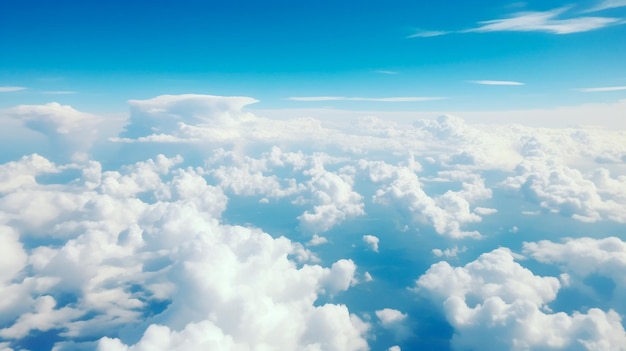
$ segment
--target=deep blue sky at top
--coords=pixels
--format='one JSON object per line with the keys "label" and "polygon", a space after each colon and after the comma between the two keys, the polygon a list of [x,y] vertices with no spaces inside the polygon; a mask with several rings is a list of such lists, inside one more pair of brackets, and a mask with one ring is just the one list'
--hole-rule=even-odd
{"label": "deep blue sky at top", "polygon": [[[515,108],[570,104],[576,102],[614,100],[624,93],[587,94],[573,93],[572,88],[626,86],[626,26],[620,24],[589,31],[561,35],[538,31],[498,31],[482,33],[455,33],[432,37],[406,38],[420,31],[458,31],[477,27],[480,21],[505,18],[524,11],[549,11],[568,5],[573,7],[559,18],[590,16],[626,18],[626,6],[590,13],[583,12],[601,1],[579,1],[574,4],[561,1],[504,2],[500,1],[328,1],[201,1],[195,0],[161,1],[96,0],[88,1],[0,0],[0,86],[19,86],[29,88],[20,92],[0,95],[0,107],[18,103],[40,103],[57,100],[75,105],[114,105],[121,111],[125,100],[167,93],[206,93],[220,95],[247,95],[261,99],[268,106],[311,107],[319,104],[288,101],[289,96],[356,96],[360,97],[437,96],[449,98],[441,101],[409,103],[410,108],[453,106],[457,108],[502,108],[503,103]],[[524,82],[523,86],[476,86],[470,80],[501,80]],[[50,96],[46,91],[72,91],[76,94]],[[395,75],[376,71],[392,71]]]}

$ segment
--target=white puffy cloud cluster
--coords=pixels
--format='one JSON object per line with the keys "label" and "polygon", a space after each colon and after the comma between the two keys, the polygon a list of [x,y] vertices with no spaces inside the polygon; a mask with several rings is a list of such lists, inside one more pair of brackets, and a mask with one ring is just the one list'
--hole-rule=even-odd
{"label": "white puffy cloud cluster", "polygon": [[[180,350],[204,348],[226,350],[362,350],[376,337],[376,328],[396,338],[376,346],[398,351],[404,339],[413,337],[412,320],[421,317],[378,305],[372,310],[379,322],[365,322],[351,311],[350,302],[334,303],[362,277],[375,292],[391,278],[377,272],[375,282],[363,257],[334,256],[339,234],[354,234],[376,253],[380,242],[411,251],[383,228],[368,227],[370,210],[376,216],[371,223],[413,226],[427,237],[432,226],[439,248],[425,248],[435,256],[458,260],[490,245],[489,241],[456,240],[489,237],[494,221],[502,221],[501,228],[515,228],[496,195],[503,193],[496,185],[543,207],[546,211],[524,211],[538,219],[561,214],[580,221],[626,223],[626,133],[618,131],[580,128],[547,129],[510,125],[473,125],[453,116],[419,120],[411,125],[385,121],[369,115],[345,122],[312,119],[298,114],[282,121],[255,115],[246,109],[256,99],[188,94],[130,101],[129,123],[120,135],[120,122],[57,104],[19,106],[0,113],[47,137],[53,149],[0,164],[0,350],[15,347],[15,341],[38,332],[57,331],[68,342],[59,342],[55,349],[96,348],[103,350]],[[524,243],[524,253],[542,262],[559,265],[565,272],[560,279],[538,276],[515,261],[516,255],[506,249],[494,250],[459,268],[442,261],[433,265],[417,281],[417,289],[441,303],[448,322],[456,329],[452,344],[456,349],[519,350],[542,349],[620,349],[626,342],[620,317],[614,310],[593,308],[568,314],[549,310],[563,284],[582,288],[584,278],[594,274],[610,278],[617,286],[609,305],[623,314],[626,309],[618,300],[625,292],[622,240],[615,238],[599,239],[581,238],[557,242]],[[286,205],[296,208],[287,230],[307,246],[284,237],[274,237],[251,224],[237,226],[222,218],[229,205],[247,196],[280,220]],[[506,240],[524,240],[522,231]],[[384,259],[386,252],[369,256]],[[523,200],[515,195],[506,201]]]}
{"label": "white puffy cloud cluster", "polygon": [[368,245],[369,249],[375,252],[379,252],[379,238],[373,235],[371,235],[367,234],[362,237],[363,241]]}
{"label": "white puffy cloud cluster", "polygon": [[0,111],[0,117],[4,116],[11,119],[17,120],[25,127],[47,137],[49,141],[49,148],[57,157],[61,156],[84,159],[86,153],[99,138],[115,136],[121,129],[125,120],[120,118],[109,118],[79,111],[68,105],[62,105],[56,102],[52,102],[42,105],[21,105]]}
{"label": "white puffy cloud cluster", "polygon": [[455,330],[451,345],[458,350],[474,349],[489,350],[623,350],[626,344],[626,333],[621,323],[621,316],[613,310],[606,312],[596,308],[589,309],[586,313],[576,312],[570,315],[562,312],[552,313],[547,304],[556,298],[561,283],[557,278],[537,276],[515,261],[515,255],[508,249],[500,248],[484,254],[477,259],[462,267],[453,267],[444,261],[434,264],[416,282],[416,290],[423,292],[442,305],[446,318]]}
{"label": "white puffy cloud cluster", "polygon": [[616,237],[610,237],[599,239],[587,237],[580,238],[566,238],[561,243],[545,240],[524,243],[524,253],[543,263],[558,264],[569,276],[570,284],[583,284],[584,278],[594,275],[605,277],[611,279],[615,285],[615,290],[610,292],[610,298],[612,305],[622,313],[626,313],[626,305],[623,301],[623,297],[626,292],[626,242]]}
{"label": "white puffy cloud cluster", "polygon": [[398,166],[393,166],[380,161],[368,162],[361,159],[360,164],[361,168],[369,170],[371,180],[375,182],[383,182],[384,186],[377,190],[373,198],[375,202],[386,204],[400,204],[401,208],[408,210],[415,220],[425,221],[432,224],[437,233],[447,235],[455,238],[470,237],[478,238],[482,235],[477,231],[464,231],[461,226],[468,223],[475,223],[480,222],[482,218],[471,210],[471,202],[491,198],[491,190],[485,187],[484,181],[481,177],[471,173],[463,175],[462,180],[461,190],[457,191],[448,190],[444,194],[432,197],[425,192],[416,171],[420,169],[419,165]]}
{"label": "white puffy cloud cluster", "polygon": [[[0,271],[0,337],[6,340],[20,339],[32,332],[60,329],[63,337],[90,339],[111,335],[98,343],[102,350],[124,349],[122,326],[131,326],[130,331],[143,336],[131,349],[155,349],[154,340],[164,350],[173,349],[173,345],[189,349],[209,345],[221,349],[295,349],[358,350],[368,348],[365,338],[369,325],[350,313],[345,305],[315,303],[320,294],[334,295],[349,288],[355,281],[356,265],[352,260],[340,259],[328,268],[306,262],[308,252],[301,245],[283,237],[274,238],[258,229],[220,224],[220,216],[228,202],[220,187],[209,185],[196,169],[175,167],[184,160],[179,156],[168,158],[160,155],[156,158],[124,167],[119,171],[104,171],[95,160],[83,165],[82,177],[67,184],[39,184],[32,177],[14,184],[10,178],[0,201],[1,220]],[[8,169],[32,170],[23,174],[59,170],[40,156],[34,155],[3,166]],[[156,303],[168,304],[163,312],[155,315],[151,308]],[[53,241],[29,247],[23,245],[35,239]],[[197,338],[198,331],[207,331],[203,337]]]}

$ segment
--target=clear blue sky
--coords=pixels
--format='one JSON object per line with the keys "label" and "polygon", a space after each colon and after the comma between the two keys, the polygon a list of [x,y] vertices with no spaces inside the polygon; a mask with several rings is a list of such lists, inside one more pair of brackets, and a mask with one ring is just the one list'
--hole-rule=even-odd
{"label": "clear blue sky", "polygon": [[[504,2],[500,1],[280,1],[130,1],[112,0],[76,1],[0,0],[0,87],[23,87],[27,90],[0,93],[0,108],[17,104],[56,101],[91,110],[125,111],[127,99],[147,98],[165,93],[203,93],[219,95],[247,95],[261,100],[261,107],[313,107],[331,104],[339,108],[418,109],[519,109],[615,100],[626,96],[626,87],[626,2],[620,0]],[[362,101],[290,101],[288,97],[316,97],[320,96],[375,98],[400,97],[439,97],[443,100],[397,103]],[[472,82],[485,80],[524,83],[516,85],[488,85]],[[574,89],[616,87],[614,91],[585,93]]]}

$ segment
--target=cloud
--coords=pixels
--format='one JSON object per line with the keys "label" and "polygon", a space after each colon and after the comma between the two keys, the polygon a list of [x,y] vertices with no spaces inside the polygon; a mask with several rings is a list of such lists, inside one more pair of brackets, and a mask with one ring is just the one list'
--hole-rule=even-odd
{"label": "cloud", "polygon": [[626,90],[626,86],[613,86],[611,87],[604,87],[586,88],[574,89],[581,92],[604,92],[617,91],[621,91]]}
{"label": "cloud", "polygon": [[534,31],[545,32],[555,34],[567,34],[590,31],[617,24],[622,22],[619,18],[601,17],[581,17],[565,19],[558,19],[557,17],[566,12],[569,8],[565,7],[548,11],[540,12],[526,12],[518,13],[509,18],[478,22],[483,25],[473,29],[466,30],[466,32],[485,32],[508,31],[533,32]]}
{"label": "cloud", "polygon": [[319,234],[314,234],[310,241],[307,242],[307,245],[310,246],[317,246],[329,243],[328,239],[325,237],[317,235]]}
{"label": "cloud", "polygon": [[291,97],[287,98],[288,100],[306,102],[312,102],[335,101],[356,101],[379,102],[415,102],[430,101],[446,99],[445,97],[397,97],[375,98],[353,97],[327,96],[312,96],[310,97]]}
{"label": "cloud", "polygon": [[5,92],[13,92],[25,90],[27,89],[26,87],[12,86],[0,86],[0,93]]}
{"label": "cloud", "polygon": [[408,314],[403,313],[399,310],[388,308],[383,308],[385,309],[375,311],[375,314],[379,321],[381,325],[384,329],[391,330],[394,334],[396,340],[401,340],[405,339],[411,335],[411,332],[407,324]]}
{"label": "cloud", "polygon": [[[273,237],[257,228],[223,224],[220,219],[228,200],[219,187],[207,184],[200,169],[179,166],[183,158],[160,156],[123,167],[114,171],[103,171],[101,165],[94,161],[84,165],[80,177],[67,184],[40,184],[31,178],[5,188],[7,193],[0,200],[0,248],[6,261],[0,274],[0,335],[3,339],[18,340],[34,331],[58,330],[63,339],[99,340],[98,347],[102,350],[127,350],[124,340],[139,340],[131,349],[151,348],[155,339],[164,350],[177,346],[193,348],[204,346],[245,348],[270,347],[290,349],[367,350],[366,335],[370,327],[345,306],[330,303],[314,304],[319,296],[340,294],[354,284],[357,265],[350,259],[339,259],[327,268],[306,261],[307,251],[299,244],[284,237]],[[36,155],[2,166],[7,169],[25,169],[24,174],[55,170],[52,163]],[[42,244],[26,252],[19,240],[39,235],[59,240],[51,245]],[[159,303],[164,305],[162,313],[151,313],[151,306]]]}
{"label": "cloud", "polygon": [[568,314],[562,312],[550,313],[547,304],[556,298],[561,283],[557,278],[537,276],[514,261],[514,255],[507,249],[501,248],[482,255],[476,260],[462,267],[452,267],[446,262],[440,262],[433,265],[416,281],[416,291],[426,294],[441,304],[447,320],[455,331],[451,344],[455,350],[475,349],[488,350],[566,349],[573,350],[620,349],[626,340],[626,333],[622,327],[620,315],[612,310],[605,312],[596,308],[589,309],[586,313],[576,312]]}
{"label": "cloud", "polygon": [[377,252],[379,251],[379,238],[375,236],[371,235],[364,235],[362,238],[362,239],[368,246],[372,251]]}
{"label": "cloud", "polygon": [[476,80],[474,81],[470,81],[468,82],[483,85],[499,85],[512,86],[516,86],[525,85],[524,83],[513,81],[508,81],[488,80]]}
{"label": "cloud", "polygon": [[23,124],[26,128],[44,135],[51,142],[51,146],[46,155],[50,154],[67,156],[77,153],[86,153],[97,140],[116,134],[121,130],[124,120],[116,118],[109,118],[79,111],[68,105],[63,105],[53,102],[42,105],[19,105],[2,111],[2,114]]}
{"label": "cloud", "polygon": [[467,247],[465,245],[461,248],[457,247],[459,246],[454,246],[454,247],[447,249],[443,250],[439,249],[436,248],[431,250],[433,254],[437,257],[454,258],[458,256],[458,253],[462,253],[467,251]]}
{"label": "cloud", "polygon": [[435,37],[449,34],[454,32],[448,31],[421,31],[414,34],[407,36],[407,38],[427,37]]}
{"label": "cloud", "polygon": [[64,90],[60,90],[58,91],[43,91],[42,94],[53,95],[63,95],[76,94],[79,92],[75,91]]}
{"label": "cloud", "polygon": [[572,282],[576,279],[576,285],[585,286],[584,279],[593,275],[605,277],[611,279],[616,286],[614,291],[609,291],[609,297],[603,296],[602,300],[610,300],[612,305],[622,313],[626,312],[626,305],[621,298],[626,292],[626,243],[617,237],[597,238],[583,237],[581,238],[566,238],[559,242],[544,240],[537,242],[525,242],[523,246],[523,252],[540,262],[559,265],[566,273]]}
{"label": "cloud", "polygon": [[384,70],[377,70],[373,72],[387,75],[396,75],[400,73],[398,71]]}
{"label": "cloud", "polygon": [[[44,331],[62,340],[55,344],[57,350],[83,349],[122,350],[196,348],[347,350],[383,349],[396,344],[406,349],[404,337],[418,333],[413,341],[428,343],[433,337],[412,326],[423,306],[409,306],[434,301],[455,331],[451,344],[458,349],[498,349],[606,349],[623,343],[621,288],[623,244],[615,239],[586,241],[575,238],[588,229],[616,234],[624,220],[626,144],[623,130],[584,127],[540,128],[514,124],[478,124],[449,114],[438,117],[411,114],[404,120],[386,120],[368,112],[338,119],[332,114],[316,120],[301,111],[286,111],[281,119],[268,112],[252,113],[247,107],[255,98],[184,95],[132,101],[129,124],[120,138],[84,158],[65,162],[38,152],[0,164],[0,265],[6,268],[0,272],[0,331],[14,349]],[[41,112],[62,111],[51,118],[31,107],[24,116],[45,124],[40,133],[66,135],[79,132],[85,113],[69,107],[40,105]],[[503,248],[491,251],[501,235],[510,247],[522,247],[521,241],[542,233],[552,236],[550,243],[525,244],[523,254],[558,272],[553,277],[541,276],[517,263],[521,256]],[[405,274],[412,263],[429,264],[442,259],[455,263],[437,262],[418,279],[417,290],[429,299],[406,297]],[[587,281],[597,274],[616,283],[613,297],[595,306]],[[382,241],[400,260],[382,260],[384,255],[365,255],[350,244],[363,241],[373,249]],[[392,298],[395,309],[358,305],[361,298],[374,292]],[[557,241],[561,233],[542,223],[564,222],[572,241]],[[516,236],[506,231],[524,220],[522,212],[537,214]],[[586,309],[558,294],[565,292],[585,296]],[[577,227],[575,220],[603,222]],[[584,263],[589,272],[576,267],[576,262]],[[621,113],[621,103],[609,106]],[[22,121],[21,116],[11,116],[11,121]],[[116,152],[101,152],[115,146]]]}
{"label": "cloud", "polygon": [[584,32],[595,30],[610,26],[624,23],[622,19],[610,17],[585,17],[559,18],[560,16],[568,11],[571,7],[564,7],[546,11],[532,11],[516,13],[509,17],[501,19],[482,21],[478,22],[479,27],[464,30],[450,31],[421,31],[410,36],[407,38],[426,37],[436,36],[454,33],[467,33],[478,32],[476,33],[511,31],[514,32],[543,32],[560,35]]}
{"label": "cloud", "polygon": [[593,12],[600,11],[608,9],[617,8],[626,6],[626,0],[604,0],[600,2],[600,3],[586,11],[587,12]]}

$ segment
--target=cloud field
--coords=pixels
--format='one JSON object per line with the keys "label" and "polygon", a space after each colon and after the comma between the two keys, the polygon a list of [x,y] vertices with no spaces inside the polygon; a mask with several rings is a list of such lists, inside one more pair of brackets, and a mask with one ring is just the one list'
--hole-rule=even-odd
{"label": "cloud field", "polygon": [[[410,124],[368,116],[330,121],[302,115],[279,119],[254,114],[247,109],[256,99],[188,94],[129,101],[129,114],[123,120],[58,104],[20,105],[0,111],[0,123],[13,129],[0,165],[0,350],[376,350],[625,350],[626,278],[626,131],[594,127],[540,128],[516,124],[471,124],[454,115],[415,119]],[[483,24],[479,31],[502,25],[503,21]]]}

